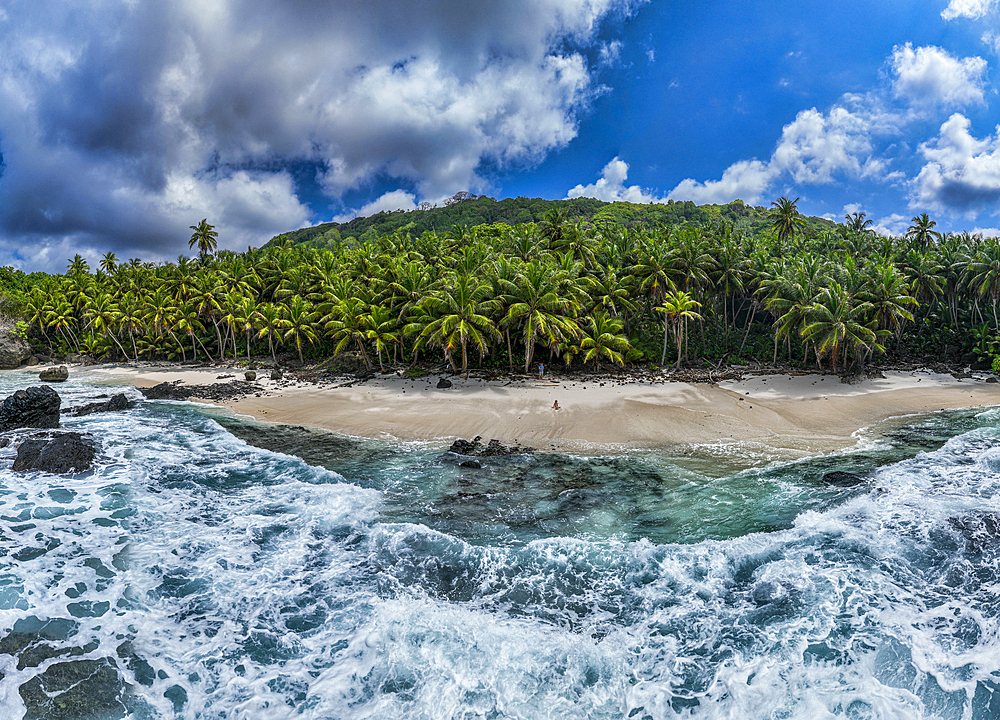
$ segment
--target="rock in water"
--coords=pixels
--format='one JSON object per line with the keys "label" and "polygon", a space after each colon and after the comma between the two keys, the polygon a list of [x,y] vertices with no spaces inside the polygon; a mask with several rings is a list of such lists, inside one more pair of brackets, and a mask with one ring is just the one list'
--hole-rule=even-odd
{"label": "rock in water", "polygon": [[59,428],[60,396],[49,386],[34,386],[17,392],[0,402],[0,432],[23,427],[44,428]]}
{"label": "rock in water", "polygon": [[81,416],[99,412],[120,411],[127,409],[133,406],[124,393],[119,393],[110,398],[108,401],[92,403],[83,406],[66,410],[66,415]]}
{"label": "rock in water", "polygon": [[84,472],[92,466],[96,451],[96,446],[91,436],[72,432],[49,434],[30,437],[20,444],[12,467],[13,471],[25,471],[38,470],[55,474],[63,474],[71,472]]}
{"label": "rock in water", "polygon": [[444,389],[453,387],[453,383],[449,380],[445,378],[440,378],[438,382],[436,387],[439,389]]}
{"label": "rock in water", "polygon": [[823,475],[822,482],[832,485],[843,487],[851,487],[865,482],[863,478],[853,473],[842,471],[834,471]]}
{"label": "rock in water", "polygon": [[460,467],[468,468],[481,469],[482,467],[481,463],[476,460],[467,460],[459,463]]}
{"label": "rock in water", "polygon": [[255,381],[257,377],[257,373],[253,370],[249,370],[245,372],[245,380],[249,382]]}
{"label": "rock in water", "polygon": [[11,336],[8,331],[0,331],[0,369],[11,369],[19,367],[22,363],[30,357],[31,353],[29,345],[24,339]]}
{"label": "rock in water", "polygon": [[67,380],[69,376],[69,372],[67,366],[60,366],[52,368],[47,368],[39,373],[39,379],[45,382],[63,382]]}

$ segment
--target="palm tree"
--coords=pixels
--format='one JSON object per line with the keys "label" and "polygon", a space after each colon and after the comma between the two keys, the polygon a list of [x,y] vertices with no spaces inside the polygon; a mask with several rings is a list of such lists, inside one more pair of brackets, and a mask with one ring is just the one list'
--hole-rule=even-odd
{"label": "palm tree", "polygon": [[770,212],[772,220],[771,228],[775,232],[778,242],[778,252],[780,253],[782,245],[787,241],[793,240],[797,232],[805,226],[805,222],[797,208],[798,197],[794,200],[790,200],[786,197],[781,197],[773,202]]}
{"label": "palm tree", "polygon": [[525,374],[529,370],[534,356],[535,344],[542,339],[552,351],[557,349],[560,343],[579,335],[579,328],[573,317],[577,311],[573,301],[561,294],[559,288],[562,275],[549,264],[535,260],[525,265],[511,292],[511,303],[504,323],[518,323],[523,327],[522,336],[525,347]]}
{"label": "palm tree", "polygon": [[695,311],[702,305],[693,299],[687,291],[679,291],[675,290],[667,294],[662,305],[655,308],[655,310],[664,314],[664,341],[661,365],[665,363],[665,359],[668,333],[672,334],[674,342],[678,352],[675,368],[679,368],[682,356],[688,320],[694,320],[701,319],[701,315]]}
{"label": "palm tree", "polygon": [[967,269],[970,286],[981,296],[986,296],[990,298],[996,332],[1000,333],[1000,323],[997,318],[997,304],[1000,299],[1000,240],[992,238],[985,242],[970,262]]}
{"label": "palm tree", "polygon": [[358,297],[347,297],[329,305],[329,310],[327,314],[321,321],[336,343],[334,354],[339,355],[352,341],[356,345],[368,370],[373,369],[365,346],[371,322],[370,305]]}
{"label": "palm tree", "polygon": [[189,227],[194,231],[189,242],[189,248],[198,247],[199,256],[204,260],[217,249],[217,240],[218,234],[212,225],[207,222],[207,217],[195,225]]}
{"label": "palm tree", "polygon": [[617,319],[610,317],[603,311],[599,310],[589,317],[583,328],[583,337],[580,344],[580,348],[584,353],[584,365],[596,360],[599,365],[604,359],[624,366],[625,356],[631,348],[627,338],[622,333],[622,322]]}
{"label": "palm tree", "polygon": [[424,344],[430,342],[441,346],[447,360],[455,367],[453,356],[456,349],[461,349],[463,376],[468,377],[468,358],[467,349],[470,342],[479,352],[481,361],[488,349],[487,339],[498,338],[500,334],[489,315],[495,303],[490,297],[491,289],[489,284],[473,276],[461,275],[455,277],[448,287],[425,299],[423,307],[425,313],[418,323],[422,325],[415,346],[415,351]]}
{"label": "palm tree", "polygon": [[275,338],[281,339],[284,322],[282,315],[282,307],[273,303],[265,303],[258,307],[254,325],[258,328],[258,338],[268,337],[269,348],[273,361],[277,365],[276,353],[274,343]]}
{"label": "palm tree", "polygon": [[916,248],[922,249],[928,246],[932,240],[941,240],[941,234],[933,230],[937,223],[931,220],[926,212],[912,218],[911,223],[906,232],[905,237],[913,242]]}
{"label": "palm tree", "polygon": [[314,327],[316,316],[314,308],[297,295],[292,298],[291,304],[282,308],[285,331],[283,335],[283,341],[294,339],[299,356],[300,364],[304,363],[302,348],[302,339],[306,340],[312,344],[316,343],[317,337]]}
{"label": "palm tree", "polygon": [[832,359],[832,368],[836,373],[841,349],[845,349],[845,363],[847,350],[857,350],[883,349],[877,342],[876,332],[864,323],[863,319],[872,308],[868,302],[855,303],[849,292],[837,282],[832,282],[829,287],[825,287],[820,291],[817,301],[811,306],[809,320],[802,330],[802,335],[814,343],[817,350],[817,356],[830,352]]}

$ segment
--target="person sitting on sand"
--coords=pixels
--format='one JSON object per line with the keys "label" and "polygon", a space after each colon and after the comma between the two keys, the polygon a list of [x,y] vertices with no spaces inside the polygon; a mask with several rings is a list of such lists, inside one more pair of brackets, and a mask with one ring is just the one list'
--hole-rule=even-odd
{"label": "person sitting on sand", "polygon": [[559,400],[555,400],[553,404],[552,409],[557,410],[561,409],[560,408],[558,401]]}

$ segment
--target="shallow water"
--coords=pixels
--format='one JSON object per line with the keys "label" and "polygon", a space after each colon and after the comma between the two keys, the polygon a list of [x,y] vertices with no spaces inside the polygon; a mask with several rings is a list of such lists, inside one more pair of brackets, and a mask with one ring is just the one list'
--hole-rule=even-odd
{"label": "shallow water", "polygon": [[[256,424],[182,403],[145,403],[123,413],[64,419],[63,427],[90,430],[101,439],[102,457],[93,472],[67,477],[10,472],[13,446],[0,454],[0,718],[1000,718],[1000,474],[1000,412],[938,413],[838,456],[764,463],[737,447],[587,456],[551,454],[485,459],[481,470],[463,468],[439,447],[354,441],[319,431]],[[108,391],[71,382],[58,388],[67,407]],[[831,469],[855,472],[864,481],[851,488],[827,486],[820,478]],[[13,373],[0,379],[3,396],[29,382]]]}

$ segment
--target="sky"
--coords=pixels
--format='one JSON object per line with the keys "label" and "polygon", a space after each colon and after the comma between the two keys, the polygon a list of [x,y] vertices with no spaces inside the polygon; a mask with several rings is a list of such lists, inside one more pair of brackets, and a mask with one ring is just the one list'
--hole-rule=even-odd
{"label": "sky", "polygon": [[192,226],[205,217],[219,230],[219,248],[242,250],[299,227],[442,201],[461,190],[496,197],[594,197],[608,201],[727,203],[735,200],[767,206],[778,197],[798,198],[801,212],[841,221],[847,213],[865,212],[884,233],[903,234],[914,215],[927,212],[943,231],[1000,232],[1000,0],[876,0],[806,3],[781,0],[509,0],[475,3],[435,0],[0,0],[0,264],[59,273],[77,252],[95,264],[105,252],[161,263],[187,253]]}

